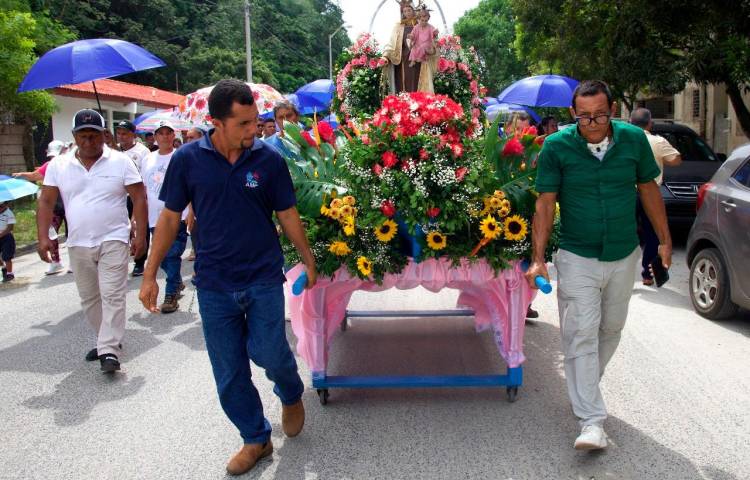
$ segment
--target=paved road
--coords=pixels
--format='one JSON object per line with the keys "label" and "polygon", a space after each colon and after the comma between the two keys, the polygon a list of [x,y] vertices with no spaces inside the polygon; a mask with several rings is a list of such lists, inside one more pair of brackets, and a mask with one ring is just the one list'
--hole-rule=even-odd
{"label": "paved road", "polygon": [[[508,404],[502,389],[333,390],[330,404],[322,408],[312,388],[304,394],[309,419],[301,437],[286,440],[280,432],[280,406],[262,372],[253,370],[274,429],[275,454],[245,478],[310,479],[750,479],[750,313],[720,324],[707,321],[694,314],[688,301],[684,252],[678,251],[669,286],[659,291],[636,284],[629,321],[620,346],[602,384],[611,415],[605,426],[613,444],[605,453],[585,454],[571,449],[578,428],[569,408],[561,366],[556,303],[552,295],[535,300],[542,318],[527,327],[525,377],[517,403]],[[102,375],[95,364],[84,363],[83,356],[94,342],[82,319],[72,275],[44,278],[44,267],[31,254],[16,260],[17,283],[0,289],[0,479],[225,479],[224,464],[239,444],[239,436],[220,410],[203,342],[194,291],[188,290],[179,312],[168,316],[147,315],[137,304],[138,279],[129,281],[127,330],[123,372],[113,378]],[[489,335],[473,333],[471,319],[453,319],[359,320],[335,340],[330,366],[331,373],[486,373],[505,371]],[[354,306],[372,308],[443,308],[452,306],[456,293],[392,292],[354,296]],[[309,370],[300,362],[301,375],[309,385]],[[192,264],[183,269],[187,279]]]}

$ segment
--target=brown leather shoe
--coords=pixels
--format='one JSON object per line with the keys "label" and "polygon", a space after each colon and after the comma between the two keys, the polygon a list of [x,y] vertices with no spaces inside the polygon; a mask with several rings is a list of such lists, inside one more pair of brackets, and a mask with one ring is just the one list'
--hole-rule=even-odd
{"label": "brown leather shoe", "polygon": [[282,405],[282,429],[287,437],[295,437],[300,433],[304,425],[305,415],[304,405],[301,399],[293,405]]}
{"label": "brown leather shoe", "polygon": [[173,294],[166,294],[165,297],[164,303],[159,307],[162,314],[172,313],[178,310],[179,306],[177,298],[177,295]]}
{"label": "brown leather shoe", "polygon": [[273,446],[270,439],[264,444],[257,443],[251,444],[245,444],[240,451],[235,454],[226,467],[227,473],[234,476],[241,475],[251,470],[257,463],[260,460],[271,455],[273,451]]}

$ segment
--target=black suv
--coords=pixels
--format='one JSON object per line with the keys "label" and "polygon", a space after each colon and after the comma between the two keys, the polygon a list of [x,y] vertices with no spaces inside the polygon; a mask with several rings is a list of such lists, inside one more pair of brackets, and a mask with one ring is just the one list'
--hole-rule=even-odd
{"label": "black suv", "polygon": [[696,216],[696,201],[700,187],[711,179],[726,158],[725,154],[716,154],[695,131],[683,125],[672,123],[655,122],[652,128],[652,133],[664,137],[682,154],[682,164],[676,167],[665,167],[661,192],[665,203],[669,224],[674,227],[690,227]]}

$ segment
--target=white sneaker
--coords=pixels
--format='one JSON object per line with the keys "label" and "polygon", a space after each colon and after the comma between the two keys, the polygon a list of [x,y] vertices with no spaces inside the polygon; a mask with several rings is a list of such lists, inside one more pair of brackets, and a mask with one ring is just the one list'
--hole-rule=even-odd
{"label": "white sneaker", "polygon": [[581,433],[575,441],[574,446],[575,450],[594,450],[606,448],[607,444],[606,435],[602,427],[595,425],[585,425],[582,430]]}
{"label": "white sneaker", "polygon": [[64,270],[64,266],[59,262],[51,262],[46,272],[44,273],[47,275],[53,275],[61,272]]}

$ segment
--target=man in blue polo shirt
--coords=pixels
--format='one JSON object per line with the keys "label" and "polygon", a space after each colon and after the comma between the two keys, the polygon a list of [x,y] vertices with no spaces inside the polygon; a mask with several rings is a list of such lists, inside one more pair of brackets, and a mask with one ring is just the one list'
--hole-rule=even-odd
{"label": "man in blue polo shirt", "polygon": [[221,80],[212,90],[208,102],[214,128],[200,140],[183,146],[172,157],[160,194],[166,205],[157,223],[139,297],[149,311],[155,312],[158,293],[156,278],[158,267],[175,239],[180,227],[182,212],[190,202],[201,223],[201,241],[198,245],[195,280],[206,343],[222,408],[240,432],[245,445],[228,463],[227,472],[238,476],[252,469],[258,460],[272,453],[271,426],[264,416],[260,397],[251,380],[250,360],[266,370],[266,376],[275,383],[274,391],[282,402],[282,429],[289,438],[299,434],[304,424],[304,409],[301,398],[304,388],[285,334],[283,282],[283,258],[276,228],[272,218],[274,212],[284,232],[301,254],[307,271],[309,289],[316,281],[316,267],[297,211],[293,185],[285,162],[274,149],[256,139],[258,110],[249,87],[238,80]]}
{"label": "man in blue polo shirt", "polygon": [[554,220],[556,204],[559,200],[561,220],[561,246],[555,261],[558,277],[557,290],[565,374],[571,403],[582,429],[574,444],[575,449],[590,450],[605,448],[607,443],[603,425],[607,415],[599,384],[607,364],[615,352],[626,320],[639,252],[635,213],[636,197],[638,196],[659,238],[658,253],[665,267],[670,267],[672,251],[671,240],[659,187],[654,180],[661,174],[643,130],[626,123],[610,121],[616,107],[608,86],[602,81],[588,80],[580,83],[574,94],[571,112],[578,125],[548,136],[539,157],[536,189],[539,193],[533,225],[533,261],[526,276],[534,289],[534,279],[538,274],[548,278],[544,255]]}

